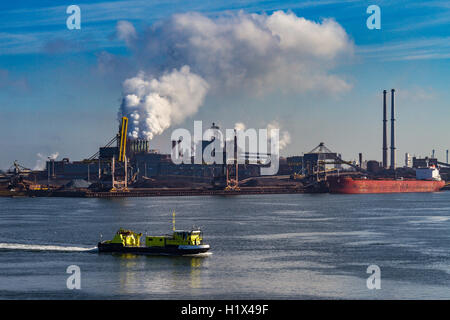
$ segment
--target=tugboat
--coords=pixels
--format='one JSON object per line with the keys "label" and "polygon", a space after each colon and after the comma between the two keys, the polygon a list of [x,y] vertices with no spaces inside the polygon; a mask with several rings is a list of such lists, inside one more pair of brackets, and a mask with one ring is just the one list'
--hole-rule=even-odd
{"label": "tugboat", "polygon": [[174,226],[172,235],[156,236],[145,236],[145,244],[141,246],[141,241],[142,233],[138,233],[120,228],[112,240],[103,241],[98,243],[98,252],[117,253],[145,254],[152,255],[187,255],[203,253],[207,252],[211,247],[207,244],[203,244],[203,232],[198,228],[190,230],[192,231],[175,230],[175,223]]}

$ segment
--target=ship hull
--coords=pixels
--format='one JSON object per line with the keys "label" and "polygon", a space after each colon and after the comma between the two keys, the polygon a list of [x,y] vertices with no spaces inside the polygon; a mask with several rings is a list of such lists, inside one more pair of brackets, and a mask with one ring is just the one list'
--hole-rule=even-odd
{"label": "ship hull", "polygon": [[436,192],[441,190],[445,186],[445,182],[443,181],[408,180],[397,180],[381,179],[377,180],[373,179],[354,179],[346,177],[341,178],[336,178],[329,181],[329,188],[331,193],[350,194],[384,193],[393,193]]}
{"label": "ship hull", "polygon": [[101,253],[125,253],[129,254],[152,255],[188,255],[204,253],[210,249],[210,245],[168,245],[164,247],[140,247],[124,246],[118,243],[107,243],[100,242],[98,245],[98,251]]}

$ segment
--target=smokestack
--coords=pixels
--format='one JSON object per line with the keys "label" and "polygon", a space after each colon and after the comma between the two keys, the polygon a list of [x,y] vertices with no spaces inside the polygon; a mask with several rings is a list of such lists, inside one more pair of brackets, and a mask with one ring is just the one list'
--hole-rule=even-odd
{"label": "smokestack", "polygon": [[359,153],[359,165],[361,169],[363,167],[363,163],[361,162],[363,162],[363,158],[362,153]]}
{"label": "smokestack", "polygon": [[387,163],[388,161],[388,156],[387,137],[387,116],[386,97],[386,90],[383,90],[383,141],[382,160],[382,164],[383,168],[387,169],[388,165]]}
{"label": "smokestack", "polygon": [[396,161],[395,154],[395,116],[394,99],[394,95],[395,89],[391,89],[391,162],[390,169],[396,170],[395,169],[395,159]]}
{"label": "smokestack", "polygon": [[180,139],[178,140],[172,140],[172,154],[174,154],[181,158],[182,156],[182,154],[181,145],[180,145],[182,140]]}
{"label": "smokestack", "polygon": [[235,164],[237,164],[237,149],[238,151],[237,146],[237,131],[235,128],[234,133],[235,133],[234,138],[234,156]]}
{"label": "smokestack", "polygon": [[234,152],[235,170],[235,175],[236,187],[237,187],[239,182],[238,173],[238,165],[239,167],[238,160],[238,154],[237,137],[237,131],[235,128],[234,133],[235,133],[234,138]]}

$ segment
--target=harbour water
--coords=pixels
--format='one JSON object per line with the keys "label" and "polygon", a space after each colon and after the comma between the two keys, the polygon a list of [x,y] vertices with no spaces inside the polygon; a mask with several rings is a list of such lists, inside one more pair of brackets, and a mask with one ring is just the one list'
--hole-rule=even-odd
{"label": "harbour water", "polygon": [[[450,299],[450,192],[423,194],[377,194],[355,195],[309,194],[100,199],[54,198],[0,198],[0,299]],[[190,257],[142,256],[100,254],[94,249],[103,234],[103,240],[111,238],[120,227],[155,235],[172,232],[172,210],[176,211],[176,229],[188,229],[194,224],[202,227],[205,239],[212,247],[211,254]],[[66,283],[69,274],[65,272],[69,265],[78,265],[81,271],[81,289],[68,290]],[[368,265],[378,265],[381,271],[381,289],[367,289]]]}

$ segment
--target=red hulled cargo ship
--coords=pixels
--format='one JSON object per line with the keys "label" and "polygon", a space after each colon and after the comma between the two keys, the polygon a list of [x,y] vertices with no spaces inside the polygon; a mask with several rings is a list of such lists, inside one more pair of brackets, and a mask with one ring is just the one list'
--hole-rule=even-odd
{"label": "red hulled cargo ship", "polygon": [[436,192],[442,189],[445,185],[445,181],[424,180],[410,179],[397,180],[393,179],[370,179],[354,178],[347,176],[343,177],[336,177],[328,179],[330,193],[356,194],[373,193],[395,193],[418,192]]}
{"label": "red hulled cargo ship", "polygon": [[357,194],[366,193],[396,193],[419,192],[436,192],[442,189],[445,185],[445,181],[442,180],[438,169],[433,166],[432,167],[416,168],[416,179],[407,179],[403,178],[397,179],[378,178],[378,179],[364,177],[362,178],[354,178],[349,176],[333,177],[328,180],[329,191],[332,193]]}

